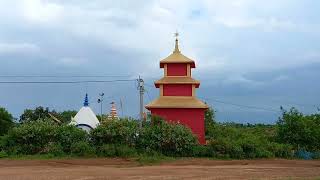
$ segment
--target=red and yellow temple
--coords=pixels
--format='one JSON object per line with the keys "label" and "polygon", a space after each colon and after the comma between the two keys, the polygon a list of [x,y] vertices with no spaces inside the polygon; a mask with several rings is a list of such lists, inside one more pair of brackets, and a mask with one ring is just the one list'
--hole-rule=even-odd
{"label": "red and yellow temple", "polygon": [[176,37],[175,48],[173,53],[166,58],[160,61],[160,68],[164,68],[164,77],[159,80],[155,82],[155,87],[160,89],[160,96],[145,107],[150,110],[152,115],[156,115],[162,117],[168,121],[180,123],[185,125],[191,129],[194,134],[198,136],[199,143],[205,144],[205,137],[204,120],[205,110],[209,107],[205,104],[196,97],[196,88],[199,88],[200,82],[192,78],[191,73],[191,69],[195,67],[195,62],[191,59],[185,56],[180,52],[179,47],[178,40]]}

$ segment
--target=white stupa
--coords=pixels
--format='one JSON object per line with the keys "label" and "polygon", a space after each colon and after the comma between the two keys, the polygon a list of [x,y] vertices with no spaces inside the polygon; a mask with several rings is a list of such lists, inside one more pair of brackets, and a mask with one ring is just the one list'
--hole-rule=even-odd
{"label": "white stupa", "polygon": [[88,97],[88,96],[86,93],[85,100],[83,106],[76,115],[77,116],[73,117],[70,123],[71,124],[76,126],[88,132],[92,129],[96,128],[99,124],[99,121],[94,113],[89,106]]}

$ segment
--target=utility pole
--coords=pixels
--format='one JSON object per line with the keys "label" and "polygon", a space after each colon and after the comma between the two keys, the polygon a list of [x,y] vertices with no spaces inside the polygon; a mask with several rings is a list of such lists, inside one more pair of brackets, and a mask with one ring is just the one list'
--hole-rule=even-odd
{"label": "utility pole", "polygon": [[142,128],[143,116],[143,110],[144,106],[143,108],[144,100],[143,102],[144,88],[144,83],[143,79],[139,76],[138,83],[138,87],[140,99],[140,120],[139,127]]}
{"label": "utility pole", "polygon": [[102,105],[104,93],[102,92],[103,93],[99,93],[100,98],[98,99],[98,103],[100,103],[100,121],[102,122],[103,121],[102,112],[103,105]]}

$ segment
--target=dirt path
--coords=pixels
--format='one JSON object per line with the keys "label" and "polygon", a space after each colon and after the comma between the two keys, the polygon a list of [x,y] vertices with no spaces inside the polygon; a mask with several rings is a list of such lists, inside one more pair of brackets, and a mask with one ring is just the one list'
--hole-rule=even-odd
{"label": "dirt path", "polygon": [[186,159],[162,163],[158,165],[150,166],[139,166],[138,162],[122,159],[74,159],[72,160],[0,160],[0,179],[16,180],[31,180],[38,179],[55,180],[62,179],[66,180],[73,179],[89,180],[96,179],[183,179],[269,179],[320,179],[320,161],[284,160],[233,160],[228,161],[200,159]]}

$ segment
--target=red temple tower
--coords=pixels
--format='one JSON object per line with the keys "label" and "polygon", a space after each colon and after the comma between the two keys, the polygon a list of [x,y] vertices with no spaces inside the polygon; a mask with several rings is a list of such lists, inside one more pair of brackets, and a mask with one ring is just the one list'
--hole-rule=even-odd
{"label": "red temple tower", "polygon": [[182,54],[179,49],[177,35],[178,37],[178,33],[176,33],[176,37],[175,48],[172,54],[166,58],[160,61],[160,68],[164,68],[164,77],[159,80],[155,82],[155,87],[160,89],[160,97],[156,99],[147,105],[146,104],[146,108],[151,111],[151,114],[163,117],[165,120],[173,122],[178,122],[185,125],[191,129],[194,134],[198,136],[199,143],[205,144],[204,116],[205,110],[209,107],[197,98],[195,92],[196,88],[199,88],[200,82],[196,80],[191,77],[191,69],[195,67],[195,62]]}

